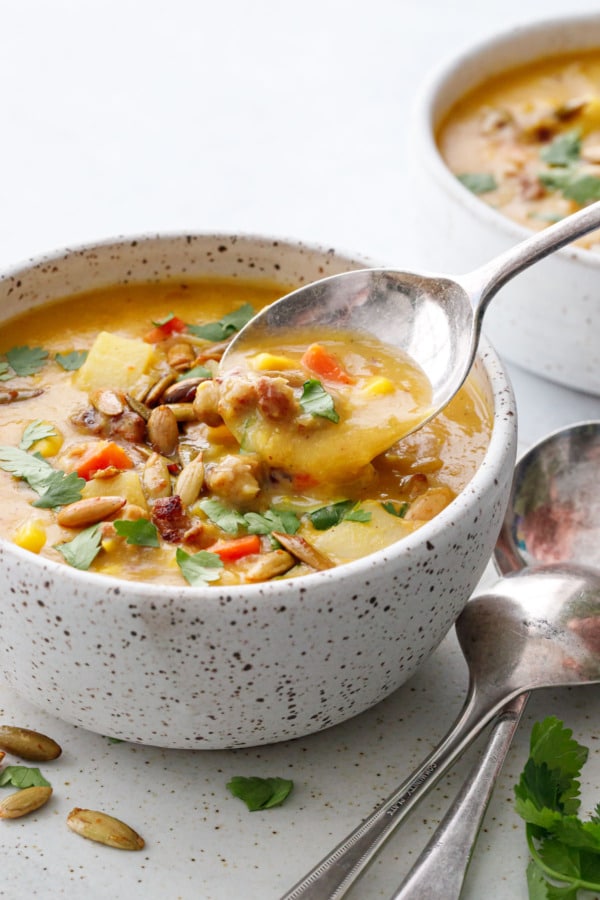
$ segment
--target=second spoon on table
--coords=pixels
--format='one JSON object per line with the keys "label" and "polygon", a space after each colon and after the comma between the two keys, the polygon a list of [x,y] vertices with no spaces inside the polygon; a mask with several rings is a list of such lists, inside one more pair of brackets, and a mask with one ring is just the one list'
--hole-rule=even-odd
{"label": "second spoon on table", "polygon": [[[600,569],[600,422],[583,422],[562,429],[548,436],[529,450],[516,466],[508,509],[494,554],[495,566],[505,575],[538,563],[576,561]],[[391,900],[416,900],[432,895],[443,880],[446,900],[456,900],[460,895],[475,843],[495,785],[528,699],[528,694],[522,694],[504,708],[495,722],[480,761],[475,766],[434,834]]]}

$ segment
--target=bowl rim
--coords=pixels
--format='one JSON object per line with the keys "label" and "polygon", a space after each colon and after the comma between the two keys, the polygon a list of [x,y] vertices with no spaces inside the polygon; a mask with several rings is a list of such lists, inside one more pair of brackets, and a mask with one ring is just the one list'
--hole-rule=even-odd
{"label": "bowl rim", "polygon": [[[437,146],[435,131],[438,124],[456,100],[491,77],[538,59],[566,55],[578,49],[600,47],[600,11],[575,13],[571,15],[560,14],[511,26],[501,32],[495,32],[465,46],[445,58],[429,72],[416,96],[412,111],[412,133],[419,146],[422,163],[436,181],[459,204],[466,208],[480,220],[498,230],[515,243],[523,240],[532,234],[530,230],[484,202],[458,180],[447,166]],[[539,50],[534,56],[494,67],[466,89],[454,93],[449,100],[442,104],[442,95],[466,66],[473,66],[484,57],[487,61],[514,45],[516,40],[522,43],[534,37],[544,38],[548,41],[558,35],[564,38],[566,28],[572,29],[581,39],[570,38],[560,49],[553,52]],[[571,245],[554,252],[556,257],[574,260],[592,269],[600,268],[600,253]],[[596,40],[590,40],[594,25],[597,32]]]}
{"label": "bowl rim", "polygon": [[[483,457],[469,482],[451,503],[431,520],[407,536],[380,550],[330,569],[288,579],[253,584],[204,586],[178,585],[120,579],[114,576],[77,569],[66,564],[43,557],[19,547],[0,535],[0,550],[48,578],[53,576],[79,589],[86,586],[126,599],[143,594],[147,600],[168,597],[173,600],[215,600],[218,604],[222,595],[233,596],[241,600],[262,598],[266,600],[270,594],[308,592],[310,588],[331,582],[365,580],[389,561],[386,557],[404,555],[409,559],[421,548],[435,542],[439,534],[454,527],[453,522],[458,512],[466,509],[485,493],[491,482],[496,483],[505,459],[516,448],[517,422],[516,401],[508,373],[487,338],[482,334],[476,359],[481,366],[490,391],[492,426],[490,438]],[[271,243],[326,255],[358,264],[368,261],[356,255],[304,241],[250,233],[197,231],[186,230],[124,235],[65,248],[33,257],[0,272],[0,282],[51,262],[68,260],[71,256],[113,246],[125,248],[133,242],[151,244],[162,240],[187,241],[191,238],[235,240],[247,245]]]}

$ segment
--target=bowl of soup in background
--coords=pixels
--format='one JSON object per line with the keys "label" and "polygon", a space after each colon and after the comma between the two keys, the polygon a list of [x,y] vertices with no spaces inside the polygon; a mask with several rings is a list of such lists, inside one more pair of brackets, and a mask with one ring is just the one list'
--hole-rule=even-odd
{"label": "bowl of soup in background", "polygon": [[[595,157],[593,147],[600,142],[600,91],[590,87],[600,67],[600,14],[558,18],[517,27],[460,52],[439,67],[428,80],[415,103],[411,141],[415,204],[412,211],[416,264],[429,270],[459,274],[472,271],[539,228],[600,196],[600,155]],[[600,245],[597,233],[581,246],[571,245],[540,262],[507,284],[485,313],[484,328],[500,355],[543,377],[586,392],[600,395],[600,351],[596,337],[600,329]],[[499,166],[495,146],[510,150]],[[504,187],[499,183],[504,169],[507,176]],[[525,146],[514,137],[525,135]],[[492,141],[484,148],[483,139]]]}
{"label": "bowl of soup in background", "polygon": [[[472,477],[452,502],[412,534],[376,552],[327,570],[259,583],[194,586],[183,583],[149,583],[81,570],[15,545],[6,535],[0,539],[1,583],[0,672],[7,683],[30,702],[73,724],[117,738],[164,747],[208,749],[255,745],[303,736],[341,722],[375,704],[406,681],[438,645],[452,625],[484,571],[501,524],[511,482],[516,443],[516,413],[511,386],[494,351],[484,339],[472,375],[492,420],[489,442]],[[289,287],[365,264],[331,250],[262,237],[196,234],[125,238],[57,253],[7,271],[0,280],[1,315],[4,322],[25,311],[45,309],[59,298],[113,285],[168,281],[177,284],[201,278],[223,278]]]}

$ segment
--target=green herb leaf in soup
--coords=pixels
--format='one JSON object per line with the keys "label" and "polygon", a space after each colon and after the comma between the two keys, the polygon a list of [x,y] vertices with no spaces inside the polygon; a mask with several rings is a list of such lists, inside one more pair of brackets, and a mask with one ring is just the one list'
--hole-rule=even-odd
{"label": "green herb leaf in soup", "polygon": [[493,174],[489,173],[464,173],[457,176],[458,180],[473,193],[478,194],[482,194],[491,192],[497,189],[498,185]]}
{"label": "green herb leaf in soup", "polygon": [[176,561],[184,577],[190,585],[203,585],[216,580],[220,577],[220,571],[223,567],[223,563],[218,555],[204,550],[192,555],[178,547],[176,553]]}
{"label": "green herb leaf in soup", "polygon": [[56,545],[56,549],[62,554],[67,563],[75,568],[82,570],[87,570],[90,566],[98,554],[101,548],[101,532],[100,525],[96,524],[80,532],[71,541]]}
{"label": "green herb leaf in soup", "polygon": [[155,525],[147,519],[141,518],[136,520],[117,520],[113,523],[116,533],[120,536],[125,537],[128,544],[140,546],[153,547],[157,548],[161,545],[158,536],[158,531]]}
{"label": "green herb leaf in soup", "polygon": [[339,422],[339,416],[335,409],[333,397],[324,389],[320,381],[315,379],[311,379],[303,384],[303,391],[299,401],[303,410],[313,416],[320,416],[329,420],[335,423]]}
{"label": "green herb leaf in soup", "polygon": [[550,144],[543,148],[540,152],[541,157],[549,166],[565,167],[576,161],[580,158],[581,150],[581,142],[580,133],[577,129],[560,135],[554,138]]}

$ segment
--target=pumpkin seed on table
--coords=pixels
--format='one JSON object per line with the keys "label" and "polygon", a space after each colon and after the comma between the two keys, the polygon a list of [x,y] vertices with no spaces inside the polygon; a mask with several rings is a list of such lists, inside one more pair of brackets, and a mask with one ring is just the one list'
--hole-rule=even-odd
{"label": "pumpkin seed on table", "polygon": [[120,820],[103,812],[75,807],[69,814],[67,818],[67,826],[76,833],[85,838],[119,849],[133,851],[142,850],[145,845],[143,838],[129,826]]}
{"label": "pumpkin seed on table", "polygon": [[15,791],[0,802],[0,818],[10,819],[19,818],[28,814],[38,809],[48,802],[52,793],[52,788],[48,786],[34,786]]}
{"label": "pumpkin seed on table", "polygon": [[10,725],[0,725],[0,746],[2,750],[26,760],[37,761],[49,761],[58,758],[61,754],[62,750],[59,744],[51,738],[41,733],[28,729]]}

